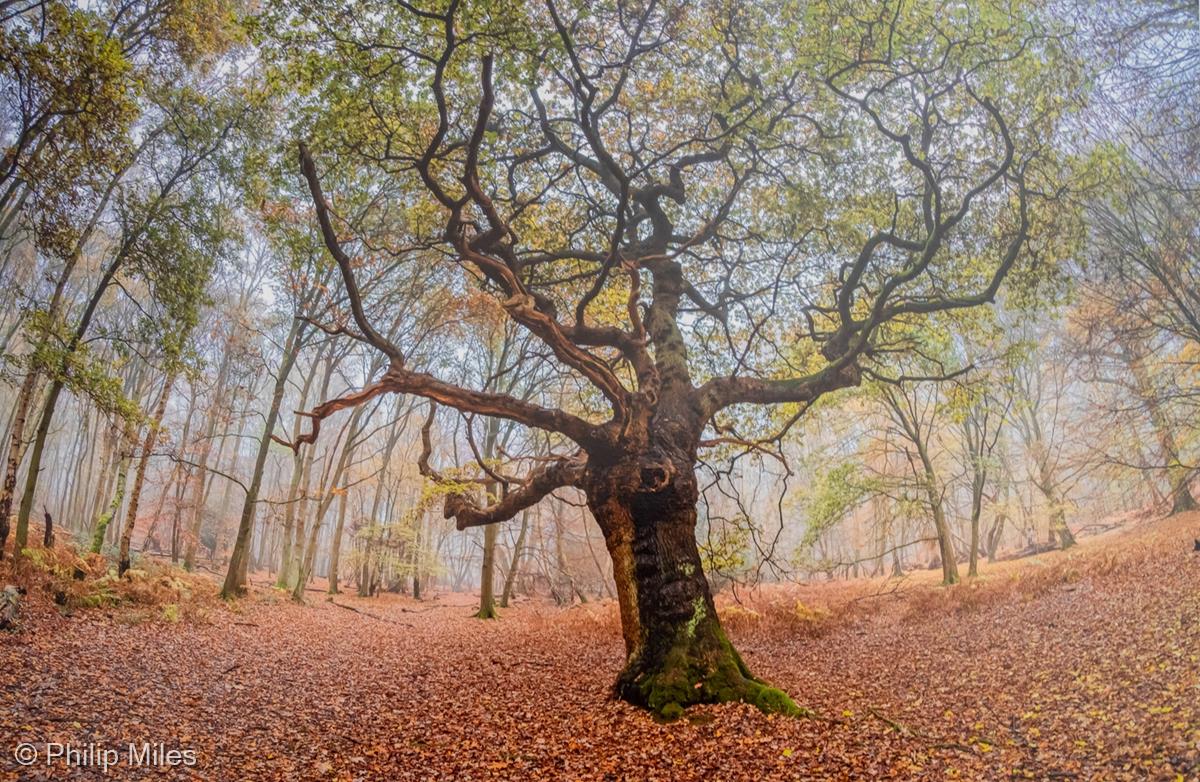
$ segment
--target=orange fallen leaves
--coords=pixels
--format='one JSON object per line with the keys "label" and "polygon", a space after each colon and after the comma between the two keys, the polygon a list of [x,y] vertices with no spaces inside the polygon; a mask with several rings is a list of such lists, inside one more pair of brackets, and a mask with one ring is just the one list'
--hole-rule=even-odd
{"label": "orange fallen leaves", "polygon": [[[608,604],[560,612],[529,604],[508,609],[500,622],[478,622],[464,606],[429,600],[414,612],[410,601],[392,595],[371,602],[339,597],[377,616],[405,621],[387,622],[315,601],[309,607],[252,599],[233,611],[215,607],[202,621],[132,621],[124,609],[84,611],[63,619],[44,598],[35,599],[25,633],[0,636],[0,734],[6,741],[153,742],[197,750],[198,770],[176,778],[215,780],[804,780],[885,779],[1200,779],[1200,556],[1189,551],[1200,514],[1138,556],[1094,574],[1083,569],[1074,580],[916,612],[895,604],[864,613],[832,613],[820,634],[738,629],[732,635],[751,668],[824,716],[807,720],[771,719],[742,704],[696,709],[678,722],[663,725],[609,695],[624,650]],[[64,779],[63,769],[18,768],[4,746],[0,780]]]}

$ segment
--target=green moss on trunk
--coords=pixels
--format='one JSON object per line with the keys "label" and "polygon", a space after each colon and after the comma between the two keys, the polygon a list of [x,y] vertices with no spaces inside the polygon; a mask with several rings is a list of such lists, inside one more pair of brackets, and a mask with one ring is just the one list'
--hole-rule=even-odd
{"label": "green moss on trunk", "polygon": [[612,555],[628,663],[618,678],[615,693],[624,700],[648,709],[662,719],[678,719],[689,705],[746,702],[768,712],[802,717],[810,713],[795,704],[786,694],[754,677],[729,641],[717,617],[695,537],[698,495],[692,451],[665,442],[661,449],[595,473],[585,492]]}
{"label": "green moss on trunk", "polygon": [[788,695],[753,676],[717,622],[705,616],[698,609],[691,623],[681,628],[674,643],[656,666],[641,658],[632,661],[617,683],[618,694],[624,699],[651,710],[662,719],[672,720],[682,716],[686,708],[693,705],[735,702],[744,702],[755,706],[764,712],[796,717],[811,716],[811,711],[797,705]]}

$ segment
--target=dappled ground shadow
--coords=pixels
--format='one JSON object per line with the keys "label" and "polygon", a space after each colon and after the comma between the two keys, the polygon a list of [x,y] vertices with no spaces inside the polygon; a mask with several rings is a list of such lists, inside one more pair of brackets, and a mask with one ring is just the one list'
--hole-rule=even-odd
{"label": "dappled ground shadow", "polygon": [[[456,779],[700,780],[705,779],[1196,779],[1200,775],[1200,554],[1191,551],[1200,516],[1191,513],[1083,546],[1076,552],[990,568],[977,584],[942,591],[914,577],[892,592],[879,581],[761,592],[758,603],[726,611],[732,635],[752,669],[819,712],[821,719],[768,718],[749,706],[696,707],[682,720],[665,725],[608,696],[623,650],[613,606],[589,605],[564,611],[527,603],[504,612],[500,622],[473,621],[467,600],[451,598],[417,603],[393,596],[372,601],[340,596],[336,606],[317,595],[303,608],[264,590],[232,611],[216,604],[176,622],[123,608],[82,611],[63,619],[45,597],[31,593],[25,631],[0,638],[0,732],[9,744],[50,741],[125,747],[130,740],[196,750],[197,766],[179,779]],[[18,768],[7,745],[0,779],[69,779],[62,767]],[[107,778],[165,778],[160,770],[121,768]],[[76,778],[102,778],[96,768],[74,770]]]}

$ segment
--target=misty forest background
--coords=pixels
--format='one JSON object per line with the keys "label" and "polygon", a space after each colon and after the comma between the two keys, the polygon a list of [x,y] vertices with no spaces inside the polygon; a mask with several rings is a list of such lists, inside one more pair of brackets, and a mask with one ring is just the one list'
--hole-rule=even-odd
{"label": "misty forest background", "polygon": [[[107,556],[123,571],[152,556],[224,576],[244,517],[250,582],[275,584],[303,600],[306,590],[422,593],[483,589],[482,612],[531,596],[565,604],[614,596],[611,560],[580,491],[566,487],[502,524],[458,530],[442,513],[449,491],[500,494],[502,479],[548,457],[555,436],[502,419],[436,408],[418,394],[385,394],[327,417],[315,442],[295,448],[317,404],[366,387],[386,369],[386,357],[356,338],[345,290],[320,235],[297,157],[298,140],[312,148],[346,241],[353,237],[374,324],[426,371],[456,384],[584,413],[597,407],[596,394],[500,308],[478,275],[465,274],[436,242],[441,217],[414,174],[379,152],[399,125],[428,135],[437,110],[421,87],[382,68],[387,25],[426,23],[400,5],[267,2],[252,8],[219,0],[120,3],[0,2],[0,138],[0,429],[5,473],[0,518],[8,552],[35,552],[49,536]],[[809,404],[733,408],[710,424],[697,474],[701,489],[697,535],[709,579],[719,590],[751,583],[889,575],[930,568],[950,584],[975,573],[978,563],[1056,548],[1146,515],[1194,509],[1200,454],[1200,197],[1197,186],[1200,55],[1194,3],[1062,2],[1014,4],[1054,42],[1055,73],[1013,71],[1028,110],[1054,116],[1041,143],[1058,168],[1038,184],[1042,200],[1026,256],[989,307],[944,311],[907,323],[893,356],[881,350],[875,375]],[[734,208],[788,224],[796,254],[818,259],[800,278],[758,278],[753,296],[716,263],[680,317],[691,351],[703,356],[762,332],[753,358],[782,369],[799,355],[777,311],[838,274],[834,248],[896,218],[885,151],[831,123],[804,162]],[[498,51],[499,82],[528,76],[504,70],[504,52],[550,30],[541,5],[469,3],[460,23]],[[705,91],[702,75],[684,69],[640,75],[629,88],[655,109],[645,133],[671,136],[671,107]],[[770,17],[769,3],[655,10],[651,21],[699,38],[710,18]],[[460,92],[450,138],[467,137],[479,63],[463,57]],[[588,208],[557,196],[522,228],[553,243],[556,213]],[[994,10],[912,3],[924,25],[940,12],[986,27]],[[991,239],[957,244],[959,273],[993,262]],[[780,10],[785,35],[819,13],[849,17],[851,6]],[[894,10],[884,3],[852,24],[886,27]],[[594,310],[622,312],[625,294],[603,290]],[[697,168],[691,189],[722,184],[722,171]],[[519,154],[497,126],[489,155]],[[630,25],[637,3],[596,10]],[[716,302],[726,309],[717,329],[699,317]],[[1005,229],[982,221],[970,224],[977,237]],[[833,124],[850,109],[814,108]],[[422,475],[422,455],[444,480]],[[756,75],[765,91],[784,76]],[[563,263],[560,286],[579,285]]]}

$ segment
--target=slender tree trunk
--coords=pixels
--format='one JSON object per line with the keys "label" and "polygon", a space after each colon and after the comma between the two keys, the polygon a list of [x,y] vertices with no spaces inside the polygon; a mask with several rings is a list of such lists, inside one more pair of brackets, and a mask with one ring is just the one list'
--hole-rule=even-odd
{"label": "slender tree trunk", "polygon": [[315,443],[306,450],[302,460],[299,488],[300,492],[297,496],[290,529],[291,539],[285,546],[287,550],[287,558],[282,561],[280,577],[286,589],[290,590],[294,589],[300,577],[304,554],[305,531],[308,527],[308,521],[310,501],[309,497],[310,491],[312,468],[316,457]]}
{"label": "slender tree trunk", "polygon": [[109,487],[114,479],[114,471],[113,467],[116,456],[117,426],[110,425],[104,428],[104,435],[101,446],[101,463],[91,500],[87,505],[86,516],[89,520],[90,525],[88,529],[89,534],[94,530],[94,520],[99,518],[106,499],[109,495]]}
{"label": "slender tree trunk", "polygon": [[281,556],[275,586],[281,589],[286,589],[289,585],[288,579],[293,553],[293,532],[296,516],[296,506],[299,501],[298,493],[302,470],[303,461],[299,453],[293,453],[293,466],[287,498],[288,505],[285,509],[281,532]]}
{"label": "slender tree trunk", "polygon": [[554,584],[552,591],[558,602],[569,605],[572,601],[576,592],[573,580],[567,567],[563,539],[563,521],[560,513],[556,515],[553,521],[554,529],[554,557],[555,569]]}
{"label": "slender tree trunk", "polygon": [[978,577],[979,556],[981,548],[981,532],[980,528],[982,508],[983,492],[986,476],[977,472],[972,481],[971,513],[970,526],[971,533],[969,563],[969,577]]}
{"label": "slender tree trunk", "polygon": [[167,498],[175,488],[178,478],[179,466],[177,464],[172,466],[165,483],[160,489],[155,508],[151,516],[150,522],[142,542],[141,551],[145,553],[149,551],[152,543],[158,553],[163,553],[162,545],[156,541],[158,527],[166,505]]}
{"label": "slender tree trunk", "polygon": [[[307,467],[311,464],[313,448],[310,448],[304,458],[297,452],[293,452],[293,465],[281,534],[282,541],[279,567],[275,584],[277,588],[288,589],[295,573],[294,560],[295,526],[297,515],[297,506],[300,502],[299,490],[303,478],[305,491],[307,491]],[[301,388],[298,410],[305,410],[312,382],[315,373],[310,371],[306,376]],[[328,383],[327,373],[320,393],[324,394]],[[314,362],[319,359],[325,348],[321,348]],[[295,426],[300,427],[300,416],[296,416],[297,422]]]}
{"label": "slender tree trunk", "polygon": [[1182,464],[1179,457],[1180,451],[1176,438],[1173,424],[1164,408],[1145,363],[1148,347],[1137,343],[1127,335],[1118,338],[1134,379],[1135,390],[1147,412],[1167,466],[1166,472],[1172,505],[1171,515],[1200,509],[1190,492],[1189,485],[1192,470]]}
{"label": "slender tree trunk", "polygon": [[986,551],[989,562],[994,562],[996,559],[1001,539],[1002,539],[1007,515],[1007,511],[1001,511],[996,514],[992,527],[987,536],[987,549]]}
{"label": "slender tree trunk", "polygon": [[84,469],[88,460],[87,456],[88,446],[91,441],[90,434],[91,406],[84,406],[79,421],[67,464],[74,468],[61,471],[65,482],[58,494],[61,499],[57,508],[61,519],[70,519],[77,504],[79,495],[84,482]]}
{"label": "slender tree trunk", "polygon": [[932,514],[940,553],[944,585],[959,584],[960,578],[957,566],[957,554],[954,548],[952,533],[945,515],[939,482],[930,456],[923,440],[914,439],[924,472],[923,481],[924,487]]}
{"label": "slender tree trunk", "polygon": [[312,573],[317,551],[319,533],[328,510],[335,496],[340,494],[344,498],[347,488],[337,489],[338,484],[342,481],[360,433],[359,425],[366,408],[358,405],[353,411],[347,425],[347,439],[341,450],[338,460],[330,476],[327,492],[319,504],[315,517],[309,531],[307,545],[300,549],[304,553],[292,594],[292,598],[297,602],[302,602],[305,588]]}
{"label": "slender tree trunk", "polygon": [[1005,525],[1008,519],[1010,490],[1009,477],[1006,466],[1004,466],[998,491],[998,501],[995,505],[995,516],[986,537],[986,551],[989,562],[995,562],[1003,535]]}
{"label": "slender tree trunk", "polygon": [[38,377],[33,371],[28,371],[18,393],[14,417],[9,438],[9,443],[3,487],[0,491],[0,560],[4,555],[4,551],[10,529],[9,522],[17,476],[22,458],[24,430],[31,402],[33,398]]}
{"label": "slender tree trunk", "polygon": [[529,509],[522,511],[520,529],[516,539],[509,568],[505,578],[499,603],[500,607],[507,608],[509,604],[520,564],[528,528]]}
{"label": "slender tree trunk", "polygon": [[131,459],[131,444],[133,440],[133,433],[127,426],[121,442],[118,446],[120,453],[113,497],[107,509],[97,520],[93,534],[91,549],[92,553],[101,553],[107,530],[112,520],[119,511],[123,502],[126,487],[128,470]]}
{"label": "slender tree trunk", "polygon": [[[9,447],[3,487],[0,491],[0,559],[2,559],[8,532],[9,520],[18,472],[24,447],[23,437],[29,410],[41,377],[41,372],[34,366],[26,372],[17,396],[13,425],[9,437]],[[59,275],[46,311],[48,317],[52,322],[58,317],[67,283],[82,256],[115,189],[129,167],[125,165],[112,176],[88,223],[81,232]],[[101,294],[111,278],[111,273],[101,280]],[[134,154],[135,159],[148,144],[149,137]],[[90,316],[90,308],[81,327],[86,330]],[[119,266],[121,256],[120,252],[115,262]]]}
{"label": "slender tree trunk", "polygon": [[99,413],[92,415],[87,423],[87,447],[86,454],[83,459],[86,463],[86,467],[80,475],[78,490],[73,498],[70,511],[71,526],[77,526],[82,531],[87,531],[89,524],[90,517],[87,511],[90,499],[88,493],[90,487],[94,485],[97,446],[99,439],[99,431],[102,426],[102,417]]}
{"label": "slender tree trunk", "polygon": [[160,492],[158,505],[141,550],[146,551],[155,533],[156,527],[165,507],[166,498],[173,488],[175,493],[169,541],[170,555],[173,563],[178,563],[179,551],[178,543],[181,520],[183,495],[187,485],[190,481],[191,468],[185,462],[191,446],[191,429],[196,408],[199,387],[194,382],[189,384],[188,404],[180,437],[177,457],[166,486]]}
{"label": "slender tree trunk", "polygon": [[1066,521],[1066,512],[1065,507],[1058,493],[1047,457],[1043,456],[1039,460],[1039,479],[1037,484],[1047,503],[1049,511],[1049,531],[1052,543],[1056,542],[1063,551],[1077,544],[1075,538]]}
{"label": "slender tree trunk", "polygon": [[[297,501],[287,509],[291,512],[284,519],[290,539],[282,546],[285,550],[277,580],[286,589],[294,589],[300,576],[304,555],[304,543],[309,510],[309,499],[312,468],[316,458],[316,444],[312,443],[304,452],[299,477],[299,495],[293,490],[290,495]],[[328,344],[319,348],[303,384],[301,394],[302,406],[307,400],[317,365],[325,358],[317,397],[327,399],[329,385],[339,360],[338,356],[327,354]]]}
{"label": "slender tree trunk", "polygon": [[195,482],[196,490],[193,494],[192,518],[185,532],[184,551],[184,570],[191,572],[194,568],[204,515],[206,492],[204,491],[207,462],[210,449],[207,443],[202,448],[201,458],[197,469]]}
{"label": "slender tree trunk", "polygon": [[[372,560],[376,530],[381,528],[379,514],[384,488],[387,482],[392,455],[402,430],[400,419],[396,419],[392,424],[383,455],[381,467],[377,476],[369,516],[365,521],[367,532],[360,551],[361,561],[356,569],[357,591],[358,596],[367,597],[371,595],[373,564]],[[353,538],[358,541],[358,533]]]}
{"label": "slender tree trunk", "polygon": [[260,438],[253,474],[245,496],[237,533],[221,595],[226,599],[245,594],[246,588],[249,550],[255,510],[271,439],[286,386],[286,380],[295,362],[304,329],[302,321],[295,317],[286,339],[263,432]]}
{"label": "slender tree trunk", "polygon": [[484,527],[483,554],[481,577],[481,592],[480,607],[476,614],[476,618],[487,619],[497,618],[494,589],[496,544],[499,528],[495,523]]}
{"label": "slender tree trunk", "polygon": [[[33,505],[42,466],[41,463],[52,421],[64,383],[61,376],[53,380],[43,406],[30,455],[29,465],[18,514],[16,533],[16,547],[18,551],[26,545],[29,520]],[[67,372],[66,360],[76,349],[88,329],[105,291],[127,256],[131,245],[132,237],[127,237],[97,283],[87,305],[65,347],[64,357],[59,372]]]}
{"label": "slender tree trunk", "polygon": [[173,564],[179,564],[181,554],[182,530],[182,508],[184,500],[186,486],[189,481],[187,477],[178,482],[176,489],[175,508],[170,536],[170,556]]}
{"label": "slender tree trunk", "polygon": [[415,520],[415,527],[412,551],[411,555],[412,573],[412,595],[414,600],[421,600],[421,572],[420,549],[423,544],[424,532],[424,515]]}
{"label": "slender tree trunk", "polygon": [[[248,399],[246,406],[240,411],[238,427],[232,436],[227,432],[223,432],[219,438],[220,443],[213,463],[220,467],[230,441],[234,442],[233,451],[225,471],[229,476],[239,474],[240,452],[240,445],[244,438],[252,401]],[[217,507],[218,527],[214,532],[213,544],[208,551],[208,561],[213,562],[221,543],[221,537],[225,531],[224,520],[229,503],[229,494],[224,494],[220,499],[220,503]],[[215,484],[220,478],[216,470],[210,470],[203,484],[203,492],[200,498],[200,507],[207,510],[208,506],[208,499],[211,495]],[[236,392],[229,408],[231,414],[237,402]],[[248,385],[249,388],[257,388],[257,378]],[[197,541],[203,528],[197,527]]]}
{"label": "slender tree trunk", "polygon": [[162,390],[144,439],[136,471],[125,521],[120,540],[118,559],[118,575],[123,575],[128,571],[130,564],[130,548],[143,486],[150,457],[158,437],[167,404],[175,378],[176,373],[172,372],[165,377]]}
{"label": "slender tree trunk", "polygon": [[331,542],[328,579],[328,591],[330,595],[339,593],[338,582],[338,571],[340,564],[340,552],[347,505],[347,494],[343,493],[340,499],[338,516]]}

